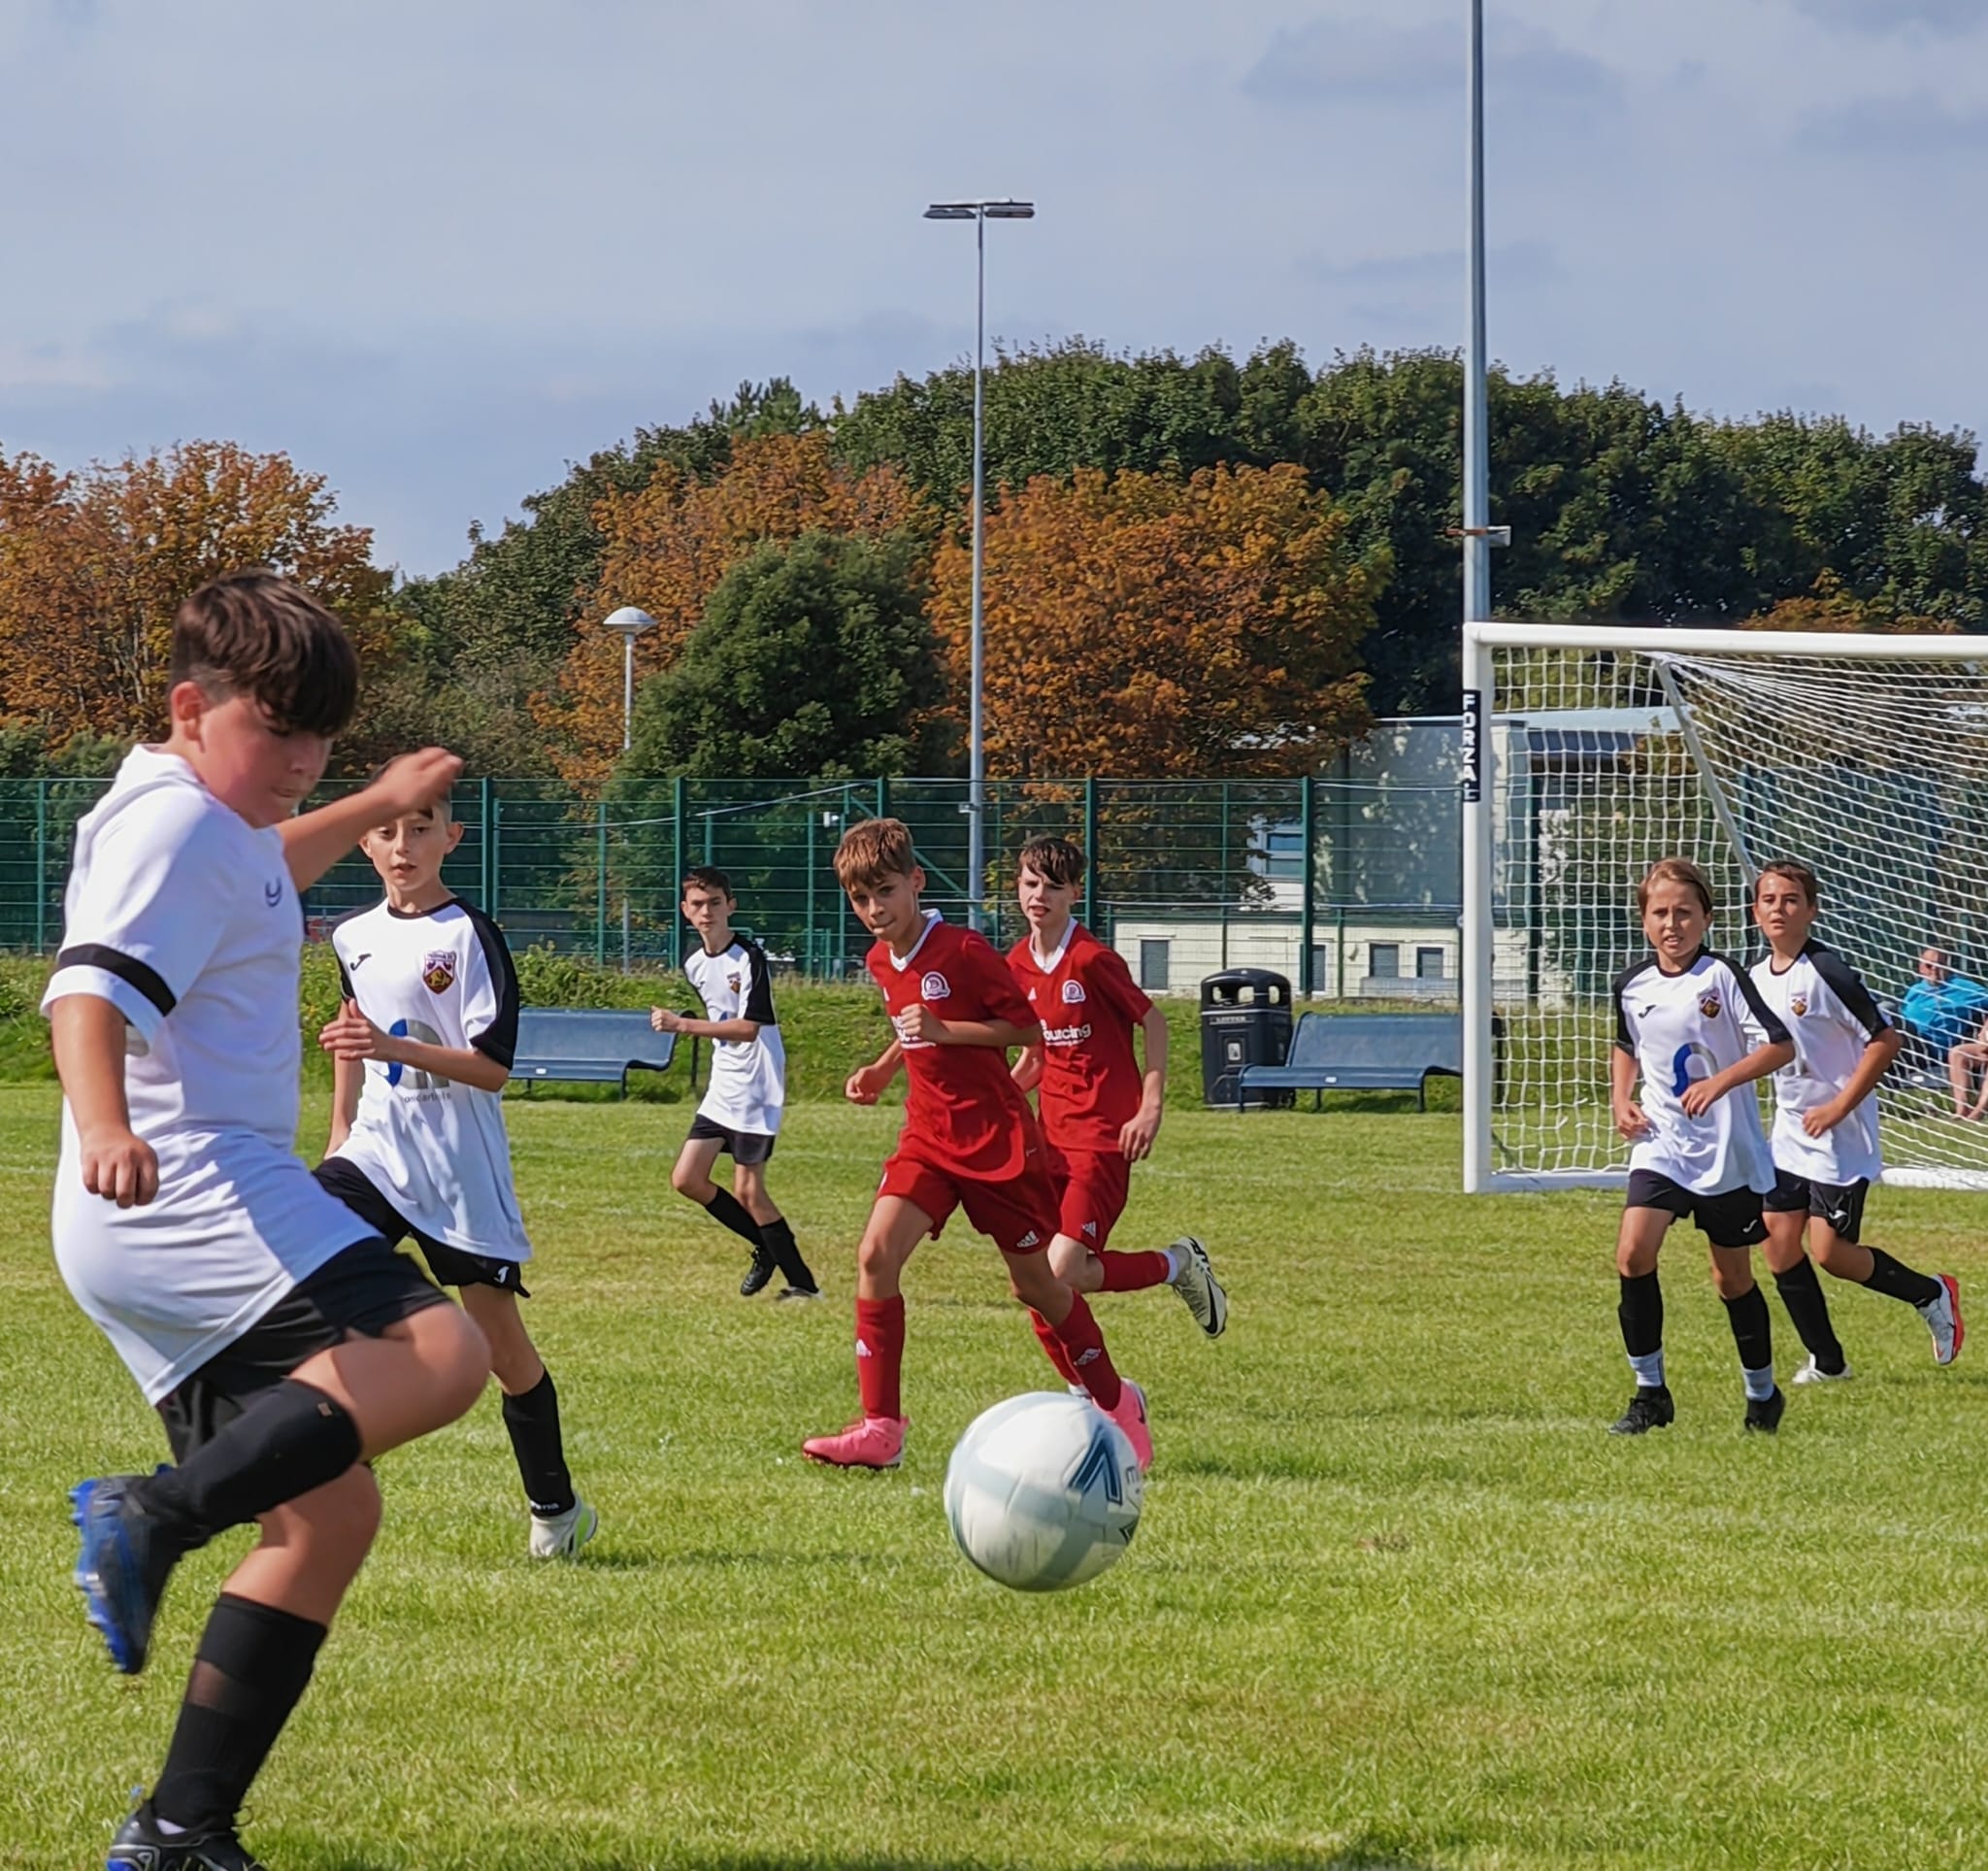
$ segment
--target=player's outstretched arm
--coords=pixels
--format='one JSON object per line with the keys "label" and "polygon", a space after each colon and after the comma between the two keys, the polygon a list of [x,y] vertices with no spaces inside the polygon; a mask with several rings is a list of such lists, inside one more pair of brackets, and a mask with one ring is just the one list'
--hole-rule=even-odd
{"label": "player's outstretched arm", "polygon": [[355,1001],[343,1002],[341,1013],[320,1031],[320,1044],[342,1065],[375,1058],[487,1091],[501,1091],[511,1075],[508,1067],[472,1048],[456,1049],[422,1042],[383,1032],[359,1010]]}
{"label": "player's outstretched arm", "polygon": [[896,1019],[902,1038],[936,1045],[985,1047],[1006,1050],[1036,1045],[1042,1041],[1041,1021],[1033,1020],[1023,1023],[1000,1019],[947,1021],[939,1017],[922,1004],[914,1004]]}
{"label": "player's outstretched arm", "polygon": [[756,1040],[761,1030],[761,1022],[742,1018],[714,1020],[687,1015],[666,1007],[652,1006],[650,1016],[651,1030],[717,1041],[749,1042]]}
{"label": "player's outstretched arm", "polygon": [[392,760],[374,783],[359,791],[283,822],[281,827],[287,866],[296,888],[305,890],[355,846],[362,835],[381,824],[425,809],[444,794],[462,771],[462,759],[445,750],[432,747]]}
{"label": "player's outstretched arm", "polygon": [[131,1131],[124,1081],[126,1021],[120,1010],[109,1001],[87,993],[63,994],[50,1009],[54,1059],[79,1138],[83,1181],[87,1190],[124,1208],[149,1204],[157,1193],[158,1163],[152,1149]]}

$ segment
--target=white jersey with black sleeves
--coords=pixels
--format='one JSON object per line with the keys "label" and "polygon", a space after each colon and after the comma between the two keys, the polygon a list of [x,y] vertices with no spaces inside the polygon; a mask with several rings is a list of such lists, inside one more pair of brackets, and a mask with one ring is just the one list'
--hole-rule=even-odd
{"label": "white jersey with black sleeves", "polygon": [[1810,1137],[1803,1127],[1805,1114],[1837,1098],[1853,1078],[1870,1042],[1887,1029],[1888,1023],[1857,971],[1838,952],[1811,939],[1797,957],[1782,964],[1771,953],[1750,969],[1751,979],[1762,1000],[1780,1019],[1797,1049],[1796,1060],[1773,1076],[1775,1111],[1771,1140],[1775,1165],[1792,1175],[1839,1186],[1881,1177],[1877,1098],[1872,1092],[1843,1120],[1818,1137]]}
{"label": "white jersey with black sleeves", "polygon": [[774,1007],[768,963],[759,945],[735,936],[724,950],[712,954],[700,942],[686,951],[681,964],[686,978],[704,1003],[708,1019],[716,1021],[744,1019],[759,1024],[756,1039],[712,1041],[709,1086],[699,1106],[700,1115],[731,1130],[777,1135],[780,1127],[785,1086],[785,1055]]}
{"label": "white jersey with black sleeves", "polygon": [[[384,1060],[366,1060],[357,1119],[337,1154],[359,1168],[401,1216],[423,1233],[470,1253],[518,1263],[532,1257],[514,1189],[500,1094]],[[344,990],[373,1023],[388,1033],[447,1049],[478,1051],[508,1069],[514,1059],[520,994],[505,937],[490,917],[453,898],[428,913],[398,912],[385,903],[342,919],[331,932]]]}
{"label": "white jersey with black sleeves", "polygon": [[1631,1166],[1662,1175],[1696,1194],[1714,1195],[1744,1187],[1765,1194],[1774,1186],[1775,1176],[1754,1086],[1740,1086],[1696,1119],[1685,1114],[1680,1100],[1693,1082],[1710,1078],[1740,1062],[1766,1037],[1776,1044],[1789,1037],[1778,1017],[1763,1003],[1747,974],[1721,956],[1703,950],[1686,969],[1667,974],[1653,953],[1630,967],[1614,983],[1617,1047],[1636,1058],[1641,1082],[1639,1102],[1651,1127],[1631,1151]]}
{"label": "white jersey with black sleeves", "polygon": [[56,1261],[77,1302],[101,1328],[153,1404],[251,1327],[297,1284],[372,1230],[316,1185],[295,1153],[300,1092],[299,966],[304,925],[278,829],[253,827],[212,794],[179,755],[142,745],[126,755],[108,794],[79,824],[66,892],[63,942],[42,1007],[80,993],[111,1002],[126,1022],[125,1092],[131,1129],[157,1154],[159,1189],[150,1204],[122,1209],[83,1189],[77,1128],[65,1099],[51,1219]]}

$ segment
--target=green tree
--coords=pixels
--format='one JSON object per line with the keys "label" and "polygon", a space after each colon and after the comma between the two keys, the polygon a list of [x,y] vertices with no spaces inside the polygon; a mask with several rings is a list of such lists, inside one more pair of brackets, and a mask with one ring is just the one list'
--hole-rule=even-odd
{"label": "green tree", "polygon": [[946,762],[946,728],[937,714],[944,686],[937,641],[925,616],[926,571],[920,544],[912,539],[812,530],[785,544],[769,543],[740,562],[720,583],[678,662],[642,687],[623,773],[630,776],[825,779],[935,772]]}

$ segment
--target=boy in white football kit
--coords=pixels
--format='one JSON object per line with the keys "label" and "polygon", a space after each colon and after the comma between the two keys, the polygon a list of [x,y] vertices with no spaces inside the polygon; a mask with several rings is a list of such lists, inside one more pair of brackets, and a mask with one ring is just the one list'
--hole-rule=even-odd
{"label": "boy in white football kit", "polygon": [[1936,1363],[1951,1364],[1965,1338],[1957,1282],[1952,1275],[1924,1276],[1860,1240],[1866,1195],[1882,1169],[1875,1086],[1900,1051],[1901,1037],[1876,1006],[1860,976],[1840,955],[1810,937],[1819,907],[1819,883],[1811,868],[1789,860],[1765,865],[1754,884],[1753,917],[1770,943],[1770,953],[1750,970],[1761,998],[1782,1020],[1796,1046],[1796,1059],[1774,1075],[1775,1114],[1771,1141],[1777,1182],[1765,1200],[1768,1262],[1809,1358],[1792,1381],[1801,1385],[1841,1381],[1851,1375],[1815,1272],[1816,1263],[1833,1275],[1913,1306],[1930,1330]]}
{"label": "boy in white football kit", "polygon": [[301,1059],[296,1016],[303,923],[298,898],[372,822],[415,809],[447,788],[461,762],[436,749],[394,763],[364,792],[297,818],[357,696],[358,662],[338,619],[308,594],[264,572],[215,580],[185,600],[173,625],[167,741],[131,751],[107,795],[79,825],[58,963],[44,999],[65,1099],[52,1219],[56,1261],[76,1300],[103,1329],[164,1423],[176,1466],[82,1483],[72,1493],[83,1545],[74,1576],[119,1670],[144,1667],[159,1601],[178,1559],[226,1528],[256,1520],[262,1536],[230,1576],[206,1623],[162,1772],[111,1844],[108,1871],[256,1871],[235,1829],[241,1801],[308,1683],[327,1628],[378,1528],[381,1507],[371,1458],[461,1416],[486,1382],[489,1353],[479,1331],[362,1221],[317,1187],[294,1153]]}
{"label": "boy in white football kit", "polygon": [[1765,1005],[1746,973],[1704,947],[1713,909],[1709,885],[1696,864],[1672,857],[1651,867],[1637,895],[1652,952],[1615,982],[1616,1038],[1611,1056],[1611,1103],[1616,1128],[1633,1146],[1626,1201],[1618,1237],[1619,1322],[1638,1388],[1611,1433],[1640,1434],[1672,1422],[1675,1409],[1665,1377],[1657,1259],[1671,1221],[1689,1215],[1708,1240],[1715,1286],[1726,1306],[1745,1383],[1745,1430],[1773,1433],[1785,1402],[1773,1379],[1770,1312],[1751,1272],[1751,1248],[1766,1239],[1761,1200],[1776,1184],[1751,1084],[1793,1060],[1796,1052],[1778,1017]]}
{"label": "boy in white football kit", "polygon": [[[710,1082],[672,1174],[672,1186],[751,1245],[752,1258],[739,1289],[747,1298],[761,1291],[778,1270],[785,1281],[779,1300],[819,1298],[817,1283],[799,1251],[790,1226],[767,1192],[764,1173],[775,1148],[784,1106],[785,1055],[775,1013],[767,960],[758,944],[735,935],[730,924],[736,904],[726,873],[709,866],[690,867],[682,882],[682,913],[700,937],[682,957],[682,973],[706,1005],[703,1019],[659,1006],[650,1010],[653,1030],[706,1039],[712,1045]],[[728,1192],[712,1179],[718,1154],[733,1155],[735,1187]]]}
{"label": "boy in white football kit", "polygon": [[323,1028],[319,1041],[336,1058],[331,1131],[315,1179],[391,1244],[412,1238],[440,1285],[453,1287],[489,1343],[503,1411],[532,1521],[527,1551],[536,1558],[570,1557],[597,1532],[598,1516],[576,1492],[565,1461],[557,1391],[518,1314],[522,1264],[533,1254],[515,1197],[501,1095],[514,1062],[520,997],[514,968],[502,932],[487,916],[456,898],[441,877],[442,865],[463,836],[445,800],[372,827],[359,842],[388,892],[381,905],[342,919],[332,930],[344,999],[341,1014]]}

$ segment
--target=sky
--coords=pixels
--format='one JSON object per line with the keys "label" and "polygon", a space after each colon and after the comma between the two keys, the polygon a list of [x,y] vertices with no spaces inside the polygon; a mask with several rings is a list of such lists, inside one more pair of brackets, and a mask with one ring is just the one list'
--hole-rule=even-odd
{"label": "sky", "polygon": [[[0,0],[0,452],[33,451],[67,467],[203,437],[285,452],[337,489],[340,518],[374,528],[377,558],[417,576],[457,563],[472,520],[491,530],[583,457],[646,425],[682,421],[745,381],[785,374],[820,403],[959,360],[974,345],[972,227],[924,221],[929,199],[1007,193],[1038,201],[1037,220],[989,228],[988,334],[1014,345],[1079,334],[1123,351],[1295,339],[1314,365],[1346,349],[1461,345],[1465,318],[1464,0],[1011,0],[997,9],[908,0]],[[1719,415],[1782,408],[1839,413],[1881,432],[1905,421],[1988,430],[1978,308],[1988,296],[1988,0],[1487,0],[1489,327],[1492,353],[1514,371],[1632,385]]]}

